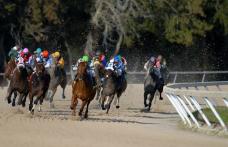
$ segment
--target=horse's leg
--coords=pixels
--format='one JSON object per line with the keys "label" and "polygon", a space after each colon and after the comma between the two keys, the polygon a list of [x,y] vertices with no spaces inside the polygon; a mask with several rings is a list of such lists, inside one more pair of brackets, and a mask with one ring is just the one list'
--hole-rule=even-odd
{"label": "horse's leg", "polygon": [[26,103],[26,99],[28,95],[28,91],[27,93],[25,93],[23,98],[22,101],[22,107],[25,107]]}
{"label": "horse's leg", "polygon": [[50,102],[49,106],[50,104],[50,108],[54,108],[53,99],[54,96],[56,92],[57,88],[57,86],[53,91],[52,89],[52,94],[51,94],[49,102]]}
{"label": "horse's leg", "polygon": [[162,100],[163,100],[162,94],[163,90],[163,86],[161,86],[158,90],[160,95],[159,99]]}
{"label": "horse's leg", "polygon": [[89,105],[91,101],[89,100],[87,103],[86,109],[85,113],[84,118],[88,118],[88,111]]}
{"label": "horse's leg", "polygon": [[17,104],[20,105],[22,104],[22,100],[24,96],[24,95],[25,94],[21,93],[18,100]]}
{"label": "horse's leg", "polygon": [[[17,91],[12,92],[14,93],[14,97],[12,103],[13,108],[16,104]],[[19,100],[21,96],[22,95],[20,95]]]}
{"label": "horse's leg", "polygon": [[102,94],[101,97],[101,106],[102,110],[105,110],[105,105],[104,107],[105,99],[106,96]]}
{"label": "horse's leg", "polygon": [[73,96],[72,97],[71,104],[70,108],[71,108],[72,111],[73,109],[72,114],[74,117],[76,114],[76,107],[78,102],[77,97]]}
{"label": "horse's leg", "polygon": [[148,106],[147,101],[148,92],[144,91],[144,107],[146,108]]}
{"label": "horse's leg", "polygon": [[29,93],[29,101],[30,99],[29,109],[30,113],[32,113],[33,114],[32,110],[33,106],[33,94],[31,93]]}
{"label": "horse's leg", "polygon": [[82,101],[82,103],[81,107],[79,111],[79,114],[77,115],[81,116],[82,116],[82,115],[84,108],[88,101],[87,100],[83,100],[85,101]]}
{"label": "horse's leg", "polygon": [[154,90],[154,91],[150,93],[150,97],[148,107],[148,111],[150,111],[153,99],[154,99],[154,97],[156,90]]}
{"label": "horse's leg", "polygon": [[8,102],[9,105],[11,103],[11,99],[12,93],[15,91],[11,89],[13,88],[9,88],[7,94],[6,98]]}
{"label": "horse's leg", "polygon": [[62,98],[65,99],[66,98],[65,93],[65,88],[64,86],[62,93]]}
{"label": "horse's leg", "polygon": [[41,112],[42,111],[41,106],[42,106],[45,95],[45,94],[40,98],[39,103],[39,107],[38,111]]}
{"label": "horse's leg", "polygon": [[60,84],[60,85],[62,88],[63,89],[62,94],[62,98],[65,99],[66,98],[65,94],[65,90],[67,83],[66,79],[64,79]]}
{"label": "horse's leg", "polygon": [[96,100],[99,100],[100,96],[101,87],[100,89],[99,87],[96,91]]}
{"label": "horse's leg", "polygon": [[109,97],[109,102],[107,106],[106,104],[106,109],[107,109],[106,113],[107,115],[110,109],[111,105],[111,104],[115,95],[113,95]]}
{"label": "horse's leg", "polygon": [[120,97],[122,93],[120,91],[119,93],[118,91],[117,96],[116,109],[119,109],[120,108],[119,103]]}
{"label": "horse's leg", "polygon": [[34,112],[36,105],[38,105],[38,103],[40,100],[43,94],[41,91],[37,96],[34,102],[34,104],[32,108],[32,112]]}

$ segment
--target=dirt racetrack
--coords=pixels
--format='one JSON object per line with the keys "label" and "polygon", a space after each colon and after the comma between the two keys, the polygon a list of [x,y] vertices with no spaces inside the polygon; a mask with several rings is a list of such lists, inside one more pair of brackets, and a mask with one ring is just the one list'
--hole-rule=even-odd
{"label": "dirt racetrack", "polygon": [[55,109],[49,109],[47,101],[45,102],[41,113],[36,110],[34,117],[28,113],[28,103],[26,108],[17,107],[13,108],[7,104],[4,100],[6,93],[6,88],[0,90],[1,101],[0,102],[0,147],[70,147],[74,146],[79,147],[161,147],[159,146],[170,147],[228,147],[228,139],[205,135],[182,130],[177,127],[179,118],[170,104],[167,100],[162,101],[156,100],[156,104],[153,103],[154,107],[150,113],[144,113],[140,111],[143,106],[143,85],[136,85],[132,84],[128,86],[127,90],[120,100],[120,110],[112,108],[109,115],[106,115],[104,111],[100,110],[96,100],[90,105],[89,114],[89,119],[80,121],[78,117],[72,117],[71,112],[69,108],[71,96],[71,87],[67,87],[66,91],[67,99],[63,101],[60,97],[61,93],[61,89],[58,89],[57,93],[54,99],[55,105]]}

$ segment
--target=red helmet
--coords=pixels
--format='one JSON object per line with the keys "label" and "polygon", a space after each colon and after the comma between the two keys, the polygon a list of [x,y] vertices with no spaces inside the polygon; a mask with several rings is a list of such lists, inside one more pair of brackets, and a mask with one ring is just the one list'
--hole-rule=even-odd
{"label": "red helmet", "polygon": [[42,53],[43,58],[48,58],[49,54],[50,53],[46,50],[45,49]]}

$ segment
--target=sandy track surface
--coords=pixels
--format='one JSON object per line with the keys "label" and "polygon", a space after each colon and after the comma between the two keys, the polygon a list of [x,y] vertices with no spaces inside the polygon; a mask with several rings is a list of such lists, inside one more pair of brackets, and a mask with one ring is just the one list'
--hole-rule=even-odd
{"label": "sandy track surface", "polygon": [[149,147],[153,146],[176,147],[200,147],[204,146],[211,147],[228,147],[228,139],[204,135],[182,130],[177,127],[177,125],[179,118],[168,101],[166,100],[162,101],[156,100],[156,103],[150,113],[144,113],[140,111],[143,106],[143,85],[129,85],[125,94],[121,97],[120,104],[120,110],[115,109],[115,107],[112,108],[109,115],[106,115],[104,111],[100,110],[96,100],[90,105],[89,116],[89,120],[80,120],[79,117],[72,117],[71,112],[69,108],[71,95],[71,87],[67,87],[66,91],[67,99],[65,100],[60,100],[61,90],[59,88],[55,98],[55,109],[49,109],[47,101],[45,102],[41,113],[36,110],[34,116],[28,114],[28,108],[17,107],[13,108],[3,101],[6,94],[6,89],[0,89],[1,100],[0,103],[0,146],[5,147],[53,147],[66,147],[70,146],[85,147],[101,147],[105,146],[114,147],[118,146],[123,147]]}

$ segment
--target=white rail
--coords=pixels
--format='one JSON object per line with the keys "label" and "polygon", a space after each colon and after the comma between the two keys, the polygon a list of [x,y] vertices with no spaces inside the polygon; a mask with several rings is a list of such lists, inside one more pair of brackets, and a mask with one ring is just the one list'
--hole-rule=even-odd
{"label": "white rail", "polygon": [[[221,104],[219,105],[225,105],[228,109],[228,92],[226,91],[219,91],[197,90],[188,90],[188,87],[207,86],[216,85],[214,86],[223,85],[228,85],[228,81],[220,81],[222,82],[218,82],[192,83],[187,83],[175,84],[169,85],[164,88],[165,95],[166,95],[173,106],[178,113],[184,124],[188,124],[191,128],[193,123],[198,128],[202,127],[198,121],[193,114],[193,112],[197,110],[201,116],[208,127],[211,127],[212,125],[205,113],[201,110],[204,108],[209,108],[217,119],[221,126],[225,131],[227,131],[227,127],[220,115],[217,111],[215,106],[216,106],[215,100]],[[185,115],[188,114],[187,116]]]}

